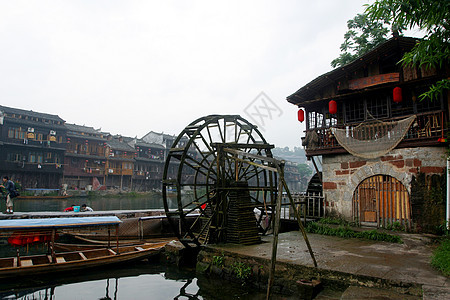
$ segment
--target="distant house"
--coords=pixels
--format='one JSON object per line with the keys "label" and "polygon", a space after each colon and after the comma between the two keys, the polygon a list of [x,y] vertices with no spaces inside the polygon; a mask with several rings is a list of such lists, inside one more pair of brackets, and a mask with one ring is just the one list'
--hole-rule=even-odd
{"label": "distant house", "polygon": [[[142,141],[147,143],[156,144],[160,145],[164,147],[164,160],[166,159],[173,144],[178,137],[175,135],[171,135],[151,131],[142,137]],[[168,169],[168,175],[167,173],[168,178],[176,178],[179,164],[171,162]],[[186,137],[182,137],[178,145],[181,147],[185,146],[189,139]],[[189,171],[191,176],[193,174],[192,170]],[[162,171],[164,170],[164,163],[163,165]],[[162,172],[160,180],[162,180]],[[192,155],[196,155],[194,152]]]}
{"label": "distant house", "polygon": [[127,143],[134,148],[137,154],[135,158],[133,180],[133,189],[137,191],[146,191],[154,189],[161,189],[161,183],[165,157],[164,155],[165,151],[165,147],[161,144],[149,143],[141,139],[134,138]]}
{"label": "distant house", "polygon": [[96,179],[101,185],[105,184],[105,169],[107,157],[106,156],[106,139],[105,134],[91,127],[66,123],[67,132],[64,175],[64,182],[69,189],[83,189],[89,186],[93,186]]}
{"label": "distant house", "polygon": [[65,121],[58,116],[54,115],[25,110],[3,106],[0,106],[0,173],[4,176],[9,176],[13,181],[17,182],[24,187],[33,188],[58,189],[61,184],[63,176],[63,169],[66,135]]}
{"label": "distant house", "polygon": [[[441,78],[448,78],[448,65],[438,69],[429,69],[417,66],[404,67],[398,63],[404,53],[410,50],[418,42],[415,38],[399,37],[389,40],[353,62],[318,77],[287,97],[287,101],[299,107],[299,120],[306,122],[306,130],[302,139],[308,158],[318,162],[317,157],[322,156],[322,185],[328,212],[363,224],[386,227],[398,224],[419,230],[442,223],[444,209],[441,200],[437,200],[440,206],[433,213],[421,187],[431,183],[433,178],[443,176],[446,166],[446,151],[448,147],[446,140],[450,96],[446,92],[437,99],[420,101],[419,96],[428,89],[432,83]],[[437,183],[436,188],[443,188]]]}
{"label": "distant house", "polygon": [[106,169],[106,186],[110,188],[118,188],[132,190],[132,182],[135,158],[137,155],[135,148],[124,142],[124,138],[119,135],[114,136],[108,135],[105,142],[106,158],[107,156],[105,171]]}

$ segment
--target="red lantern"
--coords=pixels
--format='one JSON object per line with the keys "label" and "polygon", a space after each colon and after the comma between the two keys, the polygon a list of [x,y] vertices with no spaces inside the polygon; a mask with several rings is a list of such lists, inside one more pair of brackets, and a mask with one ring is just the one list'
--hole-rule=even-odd
{"label": "red lantern", "polygon": [[402,89],[399,87],[395,87],[393,90],[393,101],[396,103],[400,103],[402,100]]}
{"label": "red lantern", "polygon": [[337,105],[336,101],[332,100],[329,103],[329,113],[332,114],[336,114],[337,112]]}
{"label": "red lantern", "polygon": [[303,122],[304,120],[304,111],[303,109],[299,109],[298,112],[298,120],[299,122]]}

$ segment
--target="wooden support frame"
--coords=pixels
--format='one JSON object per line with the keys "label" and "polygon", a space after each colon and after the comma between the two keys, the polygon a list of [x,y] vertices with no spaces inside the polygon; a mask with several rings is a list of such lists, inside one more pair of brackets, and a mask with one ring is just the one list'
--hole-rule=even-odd
{"label": "wooden support frame", "polygon": [[[274,235],[273,239],[271,263],[269,273],[267,292],[267,300],[271,297],[275,271],[277,251],[278,239],[281,215],[282,197],[283,188],[285,189],[290,202],[291,207],[293,208],[296,214],[300,230],[304,238],[315,268],[317,268],[317,263],[306,233],[306,231],[301,221],[300,212],[296,209],[295,204],[284,177],[284,167],[285,163],[284,161],[249,153],[235,149],[225,148],[223,151],[234,154],[233,159],[278,173],[279,177],[278,186],[278,191],[276,207],[276,213],[274,223]],[[268,165],[259,164],[252,161],[245,160],[244,157],[257,159],[268,163]],[[243,158],[239,158],[240,155]]]}

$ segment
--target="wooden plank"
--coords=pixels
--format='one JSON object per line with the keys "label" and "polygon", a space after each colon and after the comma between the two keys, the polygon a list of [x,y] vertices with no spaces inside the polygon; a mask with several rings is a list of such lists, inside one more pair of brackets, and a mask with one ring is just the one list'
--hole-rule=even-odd
{"label": "wooden plank", "polygon": [[349,89],[353,90],[362,89],[368,87],[385,83],[394,82],[398,82],[399,80],[400,74],[397,72],[393,73],[391,73],[375,75],[374,76],[366,77],[350,80],[349,81]]}
{"label": "wooden plank", "polygon": [[33,264],[32,260],[30,259],[23,259],[25,260],[21,260],[21,266],[32,266]]}

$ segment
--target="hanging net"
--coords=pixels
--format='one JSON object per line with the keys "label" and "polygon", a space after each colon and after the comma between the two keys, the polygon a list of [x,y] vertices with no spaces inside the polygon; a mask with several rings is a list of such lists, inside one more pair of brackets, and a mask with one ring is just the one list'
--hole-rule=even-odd
{"label": "hanging net", "polygon": [[415,115],[402,120],[385,122],[374,119],[370,121],[362,123],[355,127],[348,126],[344,129],[335,128],[331,128],[332,132],[341,146],[354,156],[370,159],[379,157],[384,155],[396,147],[405,136],[416,117]]}

